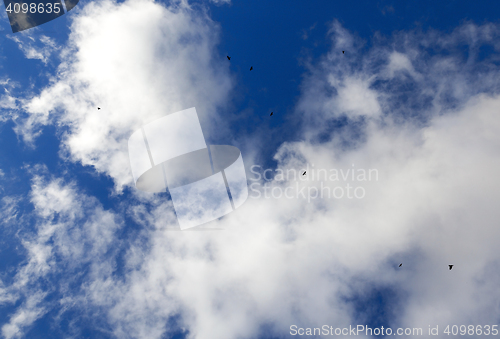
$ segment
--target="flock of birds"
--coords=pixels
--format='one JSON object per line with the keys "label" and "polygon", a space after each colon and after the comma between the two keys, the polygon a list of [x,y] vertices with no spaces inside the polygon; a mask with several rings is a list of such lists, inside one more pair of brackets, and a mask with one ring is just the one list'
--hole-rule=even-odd
{"label": "flock of birds", "polygon": [[[231,58],[231,57],[227,55],[227,58],[230,62]],[[250,69],[251,72],[253,70],[253,66],[251,66]],[[273,112],[272,113],[271,111],[270,116],[273,116]],[[342,51],[342,54],[345,54],[345,51]]]}
{"label": "flock of birds", "polygon": [[[449,270],[453,270],[452,269],[454,265],[447,265],[449,266]],[[227,58],[230,62],[231,58],[230,55],[229,57],[228,55]],[[306,175],[306,171],[305,170],[302,174],[303,176]],[[403,264],[401,262],[398,267],[402,267]],[[253,70],[253,66],[251,66],[250,69],[251,72]],[[270,116],[273,116],[273,112],[272,113],[271,111]],[[99,110],[102,108],[98,107],[96,108]],[[343,54],[345,54],[345,51],[342,51]]]}

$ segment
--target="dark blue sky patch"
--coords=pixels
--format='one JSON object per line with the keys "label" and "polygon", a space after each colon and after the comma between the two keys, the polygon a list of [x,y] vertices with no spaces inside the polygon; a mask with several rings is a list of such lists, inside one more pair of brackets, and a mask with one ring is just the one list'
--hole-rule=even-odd
{"label": "dark blue sky patch", "polygon": [[166,333],[162,336],[162,339],[185,339],[187,338],[189,334],[189,330],[186,329],[179,326],[181,322],[181,316],[179,315],[170,316],[167,322],[167,329]]}
{"label": "dark blue sky patch", "polygon": [[356,325],[363,325],[370,328],[390,327],[398,320],[398,311],[404,303],[404,294],[393,286],[369,286],[365,289],[359,291],[353,290],[351,295],[344,297],[344,301],[352,305],[353,315],[353,320]]}

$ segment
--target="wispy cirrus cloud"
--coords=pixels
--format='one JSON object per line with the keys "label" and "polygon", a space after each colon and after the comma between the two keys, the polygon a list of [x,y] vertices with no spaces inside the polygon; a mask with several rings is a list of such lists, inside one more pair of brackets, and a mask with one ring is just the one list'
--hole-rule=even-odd
{"label": "wispy cirrus cloud", "polygon": [[[10,284],[3,284],[0,296],[2,304],[10,304],[17,301],[21,302],[9,318],[9,322],[3,325],[1,329],[3,336],[7,338],[23,337],[32,324],[56,306],[53,302],[47,300],[47,295],[56,296],[62,300],[66,297],[74,297],[73,293],[67,294],[67,285],[74,283],[78,276],[110,266],[111,262],[102,261],[115,238],[114,234],[120,226],[119,219],[112,212],[104,211],[96,199],[80,194],[72,183],[65,183],[60,179],[45,178],[46,170],[39,168],[40,173],[34,174],[30,200],[34,208],[32,216],[35,228],[33,232],[26,223],[17,232],[23,246],[26,261],[18,266],[17,271]],[[8,210],[11,219],[16,217],[12,206]],[[5,217],[5,207],[2,211],[2,216]],[[24,215],[24,222],[30,219]],[[45,281],[54,282],[47,285]]]}
{"label": "wispy cirrus cloud", "polygon": [[[313,135],[318,135],[325,128],[324,119],[329,120],[340,117],[355,118],[378,118],[382,115],[389,115],[403,119],[425,119],[451,108],[456,108],[465,103],[473,96],[482,93],[497,93],[499,89],[498,72],[495,63],[498,58],[495,54],[489,54],[486,60],[478,60],[480,46],[489,46],[496,50],[500,48],[498,42],[499,28],[493,24],[477,26],[469,22],[455,29],[451,34],[445,35],[437,31],[422,32],[417,30],[409,32],[396,32],[391,39],[375,35],[369,49],[365,46],[366,42],[351,34],[335,20],[328,34],[332,40],[332,50],[321,58],[315,66],[306,64],[311,75],[302,84],[303,94],[299,104],[299,110],[308,117],[306,123],[310,126]],[[348,54],[341,54],[343,49]]]}
{"label": "wispy cirrus cloud", "polygon": [[25,32],[15,35],[6,36],[16,43],[18,47],[23,53],[27,59],[36,59],[41,60],[44,64],[48,63],[49,59],[58,49],[58,47],[54,40],[48,36],[42,35],[38,37],[33,36],[30,31],[25,31]]}

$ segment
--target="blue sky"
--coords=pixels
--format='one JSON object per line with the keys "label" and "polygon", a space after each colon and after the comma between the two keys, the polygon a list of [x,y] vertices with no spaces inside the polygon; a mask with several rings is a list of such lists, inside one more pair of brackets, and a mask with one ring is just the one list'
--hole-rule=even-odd
{"label": "blue sky", "polygon": [[[343,1],[170,1],[82,1],[68,14],[33,29],[13,34],[2,5],[0,20],[0,336],[12,338],[289,338],[292,324],[301,328],[357,326],[428,329],[439,325],[441,339],[447,325],[494,325],[499,323],[498,293],[500,254],[497,248],[500,153],[500,56],[500,6],[494,1]],[[195,106],[208,144],[237,146],[241,150],[251,195],[241,208],[207,225],[223,231],[180,232],[169,193],[149,194],[135,189],[127,152],[127,138],[144,123]],[[360,189],[364,197],[311,198],[311,192],[350,184]],[[377,169],[378,180],[330,179],[333,172]],[[272,178],[276,174],[308,168],[308,178]],[[326,169],[329,180],[314,180],[318,169]],[[267,169],[273,174],[268,180],[255,176]],[[288,187],[296,194],[291,198],[280,194]],[[295,189],[303,188],[309,195],[304,198]],[[279,195],[266,195],[273,186]]]}

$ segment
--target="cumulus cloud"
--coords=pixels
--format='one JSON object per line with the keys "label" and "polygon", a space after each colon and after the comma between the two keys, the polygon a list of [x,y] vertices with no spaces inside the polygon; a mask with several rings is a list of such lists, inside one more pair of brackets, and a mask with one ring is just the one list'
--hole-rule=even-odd
{"label": "cumulus cloud", "polygon": [[36,138],[41,126],[54,122],[65,131],[62,147],[68,159],[90,165],[113,178],[118,188],[131,182],[127,145],[127,138],[142,125],[164,115],[195,106],[208,134],[215,129],[224,130],[224,125],[217,113],[217,109],[225,105],[231,82],[226,65],[216,59],[214,46],[217,42],[217,26],[203,14],[197,14],[184,2],[175,3],[167,8],[153,0],[119,2],[105,1],[89,4],[81,9],[81,15],[75,17],[71,27],[68,46],[60,52],[62,62],[50,86],[44,89],[39,95],[24,101],[24,108],[30,117],[18,123],[16,130],[29,144]]}

